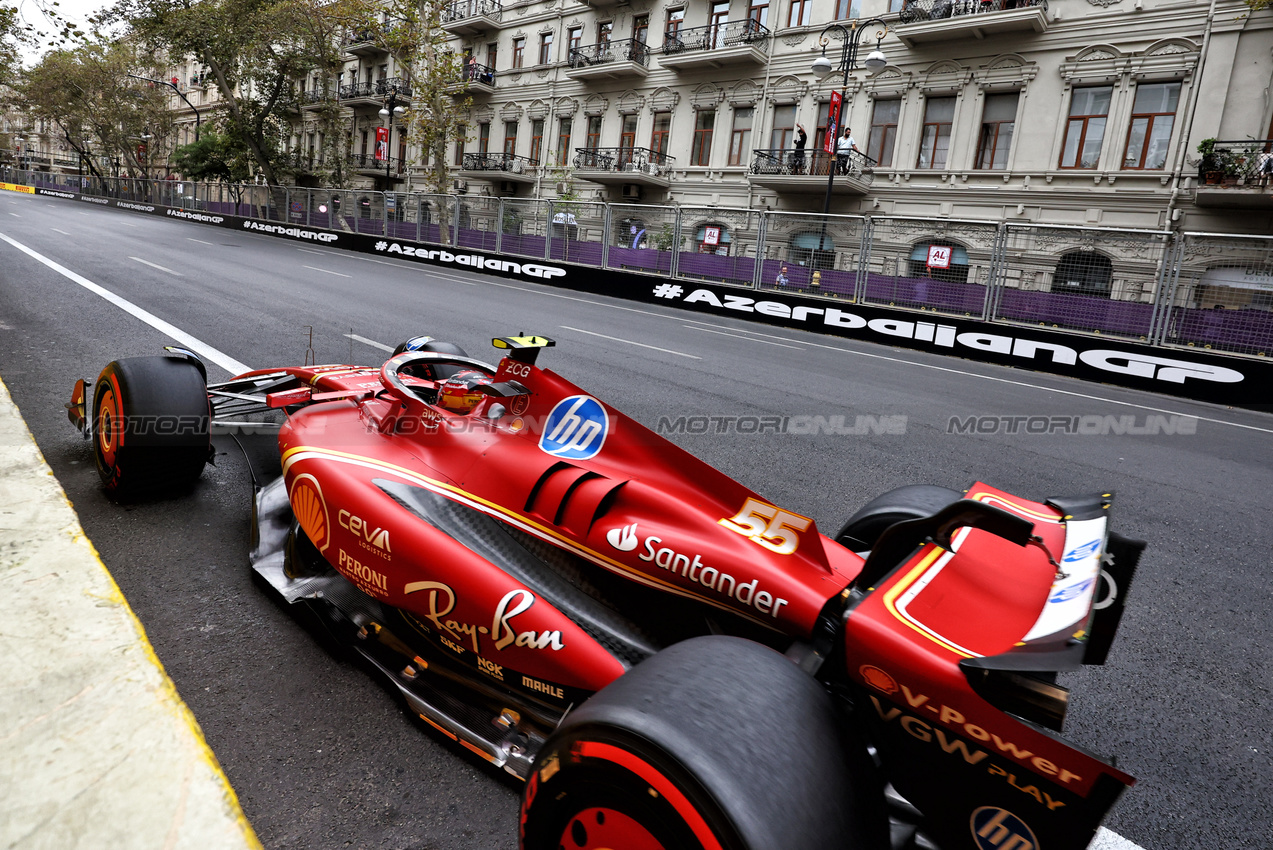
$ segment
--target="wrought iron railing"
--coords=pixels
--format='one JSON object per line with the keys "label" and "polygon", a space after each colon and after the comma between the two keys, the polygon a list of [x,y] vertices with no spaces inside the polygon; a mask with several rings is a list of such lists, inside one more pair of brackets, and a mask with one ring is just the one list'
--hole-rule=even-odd
{"label": "wrought iron railing", "polygon": [[520,174],[525,173],[538,166],[540,161],[528,157],[496,152],[497,153],[465,153],[463,157],[462,171],[498,171],[513,174]]}
{"label": "wrought iron railing", "polygon": [[628,172],[659,176],[665,174],[673,165],[674,157],[647,148],[625,147],[609,147],[605,148],[577,148],[573,163],[574,167],[579,170]]}
{"label": "wrought iron railing", "polygon": [[387,169],[394,174],[402,174],[405,169],[406,162],[400,158],[393,157],[377,160],[373,153],[358,153],[348,155],[347,162],[354,168],[366,171],[376,171],[383,172]]}
{"label": "wrought iron railing", "polygon": [[665,55],[671,55],[692,51],[700,51],[751,44],[758,46],[761,50],[767,52],[770,32],[766,26],[751,18],[740,21],[731,21],[697,28],[681,29],[666,32],[662,50]]}
{"label": "wrought iron railing", "polygon": [[495,68],[471,61],[464,63],[461,73],[461,80],[466,83],[475,83],[495,86]]}
{"label": "wrought iron railing", "polygon": [[443,11],[441,21],[442,25],[453,23],[472,17],[484,16],[499,21],[502,15],[502,4],[496,0],[458,0],[447,5]]}
{"label": "wrought iron railing", "polygon": [[635,62],[646,67],[651,49],[645,42],[635,39],[625,40],[614,40],[570,49],[568,61],[571,68],[579,68],[621,61]]}
{"label": "wrought iron railing", "polygon": [[1047,0],[908,0],[899,13],[899,23],[905,24],[950,18],[955,16],[984,14],[1031,7],[1039,7],[1046,11],[1047,7]]}
{"label": "wrought iron railing", "polygon": [[1198,164],[1199,181],[1203,183],[1242,183],[1246,185],[1258,184],[1267,187],[1273,182],[1273,140],[1246,140],[1242,141],[1216,141],[1211,151],[1203,155]]}
{"label": "wrought iron railing", "polygon": [[859,151],[850,151],[846,156],[821,150],[801,150],[793,148],[777,149],[754,149],[750,172],[756,175],[795,175],[827,176],[832,169],[838,174],[858,177],[871,174],[877,162]]}
{"label": "wrought iron railing", "polygon": [[376,32],[368,28],[361,28],[361,29],[350,31],[342,41],[345,46],[356,44],[373,43],[376,41]]}
{"label": "wrought iron railing", "polygon": [[341,99],[348,99],[385,96],[389,94],[391,89],[396,89],[399,96],[411,97],[412,93],[411,87],[404,79],[396,77],[377,80],[373,82],[349,84],[340,87],[339,95]]}

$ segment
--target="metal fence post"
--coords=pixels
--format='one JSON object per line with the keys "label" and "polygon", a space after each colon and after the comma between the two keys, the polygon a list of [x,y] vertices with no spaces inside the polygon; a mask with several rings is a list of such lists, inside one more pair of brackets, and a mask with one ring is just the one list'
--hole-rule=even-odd
{"label": "metal fence post", "polygon": [[[554,202],[550,200],[546,202],[547,206],[545,230],[545,240],[544,259],[547,260],[551,259],[551,253],[553,218],[555,206]],[[563,233],[568,231],[564,221],[563,220]]]}
{"label": "metal fence post", "polygon": [[873,240],[874,220],[870,215],[863,218],[863,226],[859,248],[859,258],[854,283],[854,303],[863,303],[865,300],[870,271],[871,251]]}
{"label": "metal fence post", "polygon": [[603,224],[602,257],[601,268],[605,269],[609,267],[609,260],[610,246],[612,238],[612,205],[608,202],[604,204]]}
{"label": "metal fence post", "polygon": [[671,258],[669,277],[674,279],[677,278],[679,271],[679,262],[682,239],[682,212],[681,207],[677,206],[676,210],[674,227],[675,237]]}
{"label": "metal fence post", "polygon": [[763,273],[763,265],[769,215],[769,211],[761,211],[759,224],[757,230],[757,239],[755,253],[755,260],[751,287],[758,290],[761,286],[761,280]]}
{"label": "metal fence post", "polygon": [[983,310],[982,319],[986,321],[992,321],[998,313],[998,302],[1005,278],[1006,246],[1008,231],[1006,223],[1000,221],[991,253],[991,261],[987,279],[985,296],[983,302]]}
{"label": "metal fence post", "polygon": [[1164,257],[1155,295],[1148,338],[1149,344],[1160,346],[1165,344],[1176,292],[1188,234],[1173,233],[1170,242],[1164,246]]}
{"label": "metal fence post", "polygon": [[502,253],[502,248],[505,206],[506,199],[500,198],[498,202],[496,221],[496,228],[495,253]]}

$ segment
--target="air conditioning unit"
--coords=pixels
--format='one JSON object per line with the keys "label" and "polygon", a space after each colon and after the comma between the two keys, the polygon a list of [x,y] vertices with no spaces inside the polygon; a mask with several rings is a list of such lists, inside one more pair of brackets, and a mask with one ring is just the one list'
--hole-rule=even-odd
{"label": "air conditioning unit", "polygon": [[511,181],[501,181],[500,186],[500,192],[501,196],[511,196],[517,194],[518,183]]}
{"label": "air conditioning unit", "polygon": [[570,191],[571,185],[569,182],[558,182],[556,185],[556,194],[561,195],[565,194]]}
{"label": "air conditioning unit", "polygon": [[454,191],[458,194],[467,194],[468,190],[468,183],[464,180],[457,179],[453,181]]}
{"label": "air conditioning unit", "polygon": [[627,183],[622,185],[622,196],[623,200],[636,201],[641,200],[644,194],[642,187],[638,184]]}

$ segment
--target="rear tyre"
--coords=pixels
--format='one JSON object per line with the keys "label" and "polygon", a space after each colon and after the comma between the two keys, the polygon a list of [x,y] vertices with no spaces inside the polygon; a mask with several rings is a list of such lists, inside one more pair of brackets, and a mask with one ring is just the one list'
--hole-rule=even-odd
{"label": "rear tyre", "polygon": [[122,499],[188,488],[198,478],[211,453],[209,429],[210,406],[205,379],[197,365],[183,358],[159,356],[123,359],[108,364],[96,381],[93,408],[92,432],[97,470],[108,493]]}
{"label": "rear tyre", "polygon": [[522,850],[600,850],[605,847],[638,850],[761,850],[887,847],[888,830],[881,787],[865,747],[820,685],[781,655],[751,641],[712,635],[681,642],[648,659],[570,713],[541,750],[523,795],[521,829]]}
{"label": "rear tyre", "polygon": [[890,526],[897,522],[929,516],[950,504],[963,498],[963,493],[946,488],[930,485],[908,485],[895,489],[875,498],[851,516],[835,536],[834,540],[854,552],[861,553],[873,549],[881,534]]}

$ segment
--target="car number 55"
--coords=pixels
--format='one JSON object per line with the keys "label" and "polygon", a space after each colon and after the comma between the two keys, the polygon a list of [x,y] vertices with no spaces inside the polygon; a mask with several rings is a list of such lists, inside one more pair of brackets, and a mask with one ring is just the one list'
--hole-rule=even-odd
{"label": "car number 55", "polygon": [[762,547],[779,554],[792,554],[797,550],[800,540],[799,532],[807,530],[812,523],[811,519],[778,508],[753,498],[748,498],[737,514],[730,518],[718,520],[719,524],[730,530],[745,536]]}

